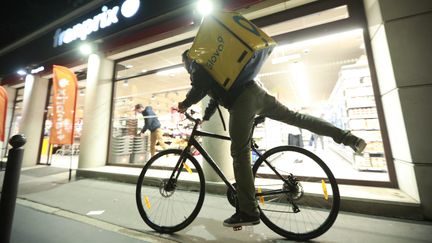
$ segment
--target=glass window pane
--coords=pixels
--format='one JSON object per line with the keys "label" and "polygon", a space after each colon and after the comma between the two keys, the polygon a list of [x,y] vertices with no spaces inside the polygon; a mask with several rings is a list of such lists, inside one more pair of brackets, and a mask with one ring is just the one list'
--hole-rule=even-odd
{"label": "glass window pane", "polygon": [[277,96],[279,100],[291,109],[310,114],[324,119],[343,129],[352,130],[354,134],[363,138],[369,143],[364,155],[355,155],[350,147],[337,144],[330,138],[318,136],[307,131],[283,124],[270,121],[266,124],[265,139],[267,147],[274,146],[282,141],[288,143],[290,136],[300,136],[302,144],[298,144],[312,151],[322,158],[329,166],[337,178],[367,180],[388,181],[387,167],[384,155],[383,145],[369,69],[363,41],[363,30],[357,29],[327,36],[322,36],[296,43],[278,46],[273,52],[262,69],[258,77],[269,91]]}
{"label": "glass window pane", "polygon": [[[389,181],[382,139],[363,39],[363,29],[355,29],[345,32],[317,37],[300,42],[277,46],[266,62],[257,78],[273,94],[283,103],[291,109],[320,117],[343,129],[351,130],[369,143],[366,152],[361,156],[355,155],[350,148],[334,143],[331,138],[318,136],[308,131],[267,119],[265,124],[257,129],[255,135],[262,150],[290,143],[297,138],[298,145],[314,152],[328,164],[337,178],[382,181]],[[149,157],[149,135],[147,134],[142,138],[137,135],[144,124],[143,116],[132,111],[135,104],[151,105],[161,121],[167,143],[180,144],[182,138],[178,131],[178,119],[170,108],[183,99],[190,86],[189,76],[183,68],[177,68],[163,75],[156,70],[181,64],[181,53],[192,44],[187,44],[121,62],[116,77],[122,80],[116,81],[110,150],[110,163],[141,164]],[[350,17],[346,6],[342,6],[273,25],[263,28],[269,35],[273,36]],[[138,74],[142,76],[127,79]]]}
{"label": "glass window pane", "polygon": [[303,16],[301,17],[285,21],[262,28],[264,32],[265,32],[273,36],[298,30],[303,29],[332,22],[339,20],[348,18],[349,14],[348,9],[346,5],[334,8]]}
{"label": "glass window pane", "polygon": [[143,56],[141,56],[123,61],[118,63],[116,67],[116,79],[123,79],[129,77],[145,74],[149,71],[163,68],[172,66],[177,64],[181,64],[181,56],[182,52],[190,47],[191,43],[183,45],[153,53]]}
{"label": "glass window pane", "polygon": [[[166,69],[162,72],[155,71],[138,77],[117,81],[114,86],[115,91],[109,159],[109,163],[119,164],[142,164],[150,158],[150,132],[148,131],[141,137],[140,132],[144,125],[144,118],[142,114],[135,113],[134,108],[135,104],[142,104],[144,107],[151,106],[161,124],[161,128],[163,132],[163,140],[172,148],[177,148],[185,145],[185,133],[183,127],[179,128],[181,126],[186,125],[181,122],[180,116],[177,112],[173,112],[172,107],[176,107],[178,102],[184,99],[186,93],[190,88],[190,82],[189,75],[183,67],[177,65],[181,64],[181,54],[190,44],[183,46],[164,50],[162,54],[157,53],[134,59],[140,65],[134,66],[140,70],[144,68],[152,70],[167,66],[157,66],[151,59],[155,56],[160,56],[165,55],[171,61],[169,66],[174,66],[176,67]],[[157,143],[156,151],[162,150],[161,146]]]}

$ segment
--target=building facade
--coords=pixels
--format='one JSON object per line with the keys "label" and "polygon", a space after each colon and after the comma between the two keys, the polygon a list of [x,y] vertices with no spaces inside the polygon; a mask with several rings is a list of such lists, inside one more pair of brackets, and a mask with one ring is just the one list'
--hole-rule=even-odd
{"label": "building facade", "polygon": [[[423,217],[432,219],[431,179],[427,176],[432,169],[428,139],[432,134],[431,123],[432,115],[427,106],[431,91],[430,59],[432,28],[432,4],[426,0],[416,1],[416,5],[400,0],[319,0],[267,0],[218,1],[215,10],[238,11],[279,43],[256,78],[273,94],[291,109],[321,117],[342,128],[351,130],[368,141],[368,148],[362,156],[353,154],[350,150],[316,134],[269,120],[254,134],[263,151],[280,144],[292,144],[310,149],[327,162],[340,184],[398,188],[420,203]],[[183,99],[190,86],[190,80],[181,63],[181,53],[190,47],[199,28],[202,16],[196,11],[196,1],[191,0],[154,2],[128,0],[124,1],[94,1],[46,27],[28,38],[0,51],[2,83],[9,93],[7,128],[9,136],[22,132],[27,137],[23,165],[74,163],[78,170],[108,166],[141,167],[149,157],[149,134],[138,136],[144,124],[144,118],[132,110],[137,103],[152,107],[162,124],[164,139],[171,147],[183,147],[189,127],[172,108]],[[48,143],[52,121],[52,65],[63,65],[74,71],[79,79],[78,107],[76,111],[74,144],[62,146]],[[230,171],[229,144],[204,140],[203,143],[225,162],[220,164],[224,171]],[[216,115],[203,128],[225,134]],[[91,54],[83,55],[78,50],[84,42],[94,49]],[[24,76],[14,75],[18,68],[25,68],[28,74]],[[193,107],[198,111],[205,109],[206,99]],[[207,175],[208,180],[218,180],[215,175]],[[7,154],[7,145],[3,143],[3,153]]]}

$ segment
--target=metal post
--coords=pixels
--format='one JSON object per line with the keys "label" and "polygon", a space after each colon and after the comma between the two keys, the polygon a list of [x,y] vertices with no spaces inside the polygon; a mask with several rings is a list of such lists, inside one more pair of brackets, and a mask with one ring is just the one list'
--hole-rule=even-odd
{"label": "metal post", "polygon": [[9,141],[13,148],[9,151],[4,178],[1,196],[0,207],[0,243],[9,243],[16,201],[17,192],[23,156],[24,148],[21,147],[26,143],[26,139],[24,135],[19,134],[12,137]]}

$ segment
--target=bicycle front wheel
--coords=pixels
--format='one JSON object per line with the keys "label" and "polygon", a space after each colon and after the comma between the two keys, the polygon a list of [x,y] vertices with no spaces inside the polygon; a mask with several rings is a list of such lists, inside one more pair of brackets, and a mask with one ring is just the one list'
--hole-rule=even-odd
{"label": "bicycle front wheel", "polygon": [[145,165],[138,179],[136,190],[136,201],[139,212],[145,223],[155,230],[160,233],[172,233],[181,230],[189,225],[197,216],[202,206],[205,192],[205,182],[203,172],[197,160],[187,152],[181,157],[182,150],[174,149],[169,149],[161,152],[152,157]]}
{"label": "bicycle front wheel", "polygon": [[254,164],[253,171],[255,178],[255,187],[257,191],[257,198],[261,214],[262,221],[271,229],[275,232],[289,239],[303,241],[318,237],[327,231],[333,224],[339,212],[340,200],[339,191],[336,180],[328,167],[321,159],[311,152],[300,147],[286,146],[280,146],[272,149],[268,151]]}

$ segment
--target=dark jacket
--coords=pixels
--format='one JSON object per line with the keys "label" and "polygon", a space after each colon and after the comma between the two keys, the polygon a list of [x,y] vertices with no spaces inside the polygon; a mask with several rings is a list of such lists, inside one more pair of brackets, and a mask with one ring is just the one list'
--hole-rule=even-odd
{"label": "dark jacket", "polygon": [[140,133],[144,133],[147,129],[151,131],[152,132],[161,127],[161,125],[158,119],[151,106],[146,106],[142,114],[144,116],[145,124],[142,129]]}
{"label": "dark jacket", "polygon": [[[228,91],[227,91],[221,87],[205,69],[195,62],[192,62],[189,68],[187,68],[190,75],[191,83],[192,87],[187,94],[185,100],[182,102],[184,106],[189,107],[194,104],[198,102],[208,94],[211,98],[211,99],[205,111],[204,115],[203,120],[208,120],[214,113],[216,109],[219,104],[228,109],[232,106],[236,98],[241,92],[243,87],[240,83],[236,83],[238,87],[233,87]],[[243,84],[248,82],[244,80]]]}
{"label": "dark jacket", "polygon": [[219,104],[230,110],[236,99],[241,93],[247,85],[253,82],[253,78],[257,75],[265,57],[269,54],[268,50],[264,50],[254,54],[254,56],[245,67],[229,91],[227,91],[220,86],[206,70],[194,61],[191,62],[186,68],[190,76],[192,88],[187,94],[185,99],[182,103],[186,108],[198,102],[208,94],[211,98],[211,99],[205,111],[203,120],[208,120],[214,113],[218,105]]}

